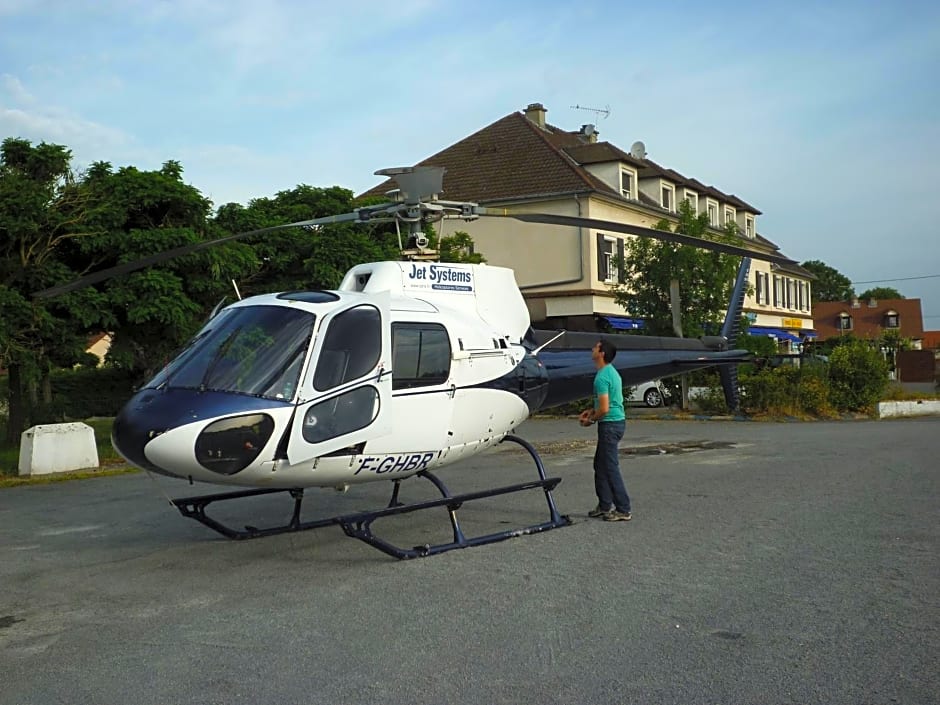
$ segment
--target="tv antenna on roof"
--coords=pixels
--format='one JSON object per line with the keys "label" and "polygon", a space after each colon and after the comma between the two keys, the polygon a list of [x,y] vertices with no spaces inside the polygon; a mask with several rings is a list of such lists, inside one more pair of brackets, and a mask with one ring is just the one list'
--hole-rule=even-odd
{"label": "tv antenna on roof", "polygon": [[594,108],[585,106],[577,105],[570,106],[572,110],[575,109],[587,111],[592,112],[606,119],[610,113],[610,108],[609,104],[602,108]]}

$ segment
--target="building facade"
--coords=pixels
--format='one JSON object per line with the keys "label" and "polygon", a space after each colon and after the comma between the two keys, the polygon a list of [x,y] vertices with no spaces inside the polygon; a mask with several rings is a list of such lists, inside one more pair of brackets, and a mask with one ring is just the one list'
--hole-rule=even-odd
{"label": "building facade", "polygon": [[851,301],[817,302],[813,310],[815,325],[819,342],[848,335],[865,340],[876,341],[881,340],[887,331],[896,331],[899,337],[910,341],[912,349],[919,350],[923,348],[924,335],[921,302],[919,298],[862,301],[854,297]]}
{"label": "building facade", "polygon": [[[515,213],[547,213],[598,219],[650,228],[663,219],[677,221],[679,204],[687,200],[694,214],[705,213],[716,233],[729,224],[735,224],[745,247],[780,256],[779,247],[758,233],[760,211],[743,200],[649,160],[643,143],[635,142],[628,152],[608,142],[599,141],[595,126],[583,124],[579,130],[566,131],[547,123],[545,106],[535,103],[508,115],[422,161],[421,165],[445,166],[443,198],[508,209]],[[587,228],[547,226],[489,217],[467,223],[447,224],[445,228],[467,231],[489,263],[513,268],[535,325],[573,330],[631,329],[643,325],[615,302],[611,289],[620,277],[614,266],[629,236]],[[754,292],[744,302],[752,333],[772,335],[786,351],[814,334],[810,301],[812,274],[795,263],[780,265],[753,260],[749,278]],[[388,181],[364,195],[381,195],[393,187]]]}

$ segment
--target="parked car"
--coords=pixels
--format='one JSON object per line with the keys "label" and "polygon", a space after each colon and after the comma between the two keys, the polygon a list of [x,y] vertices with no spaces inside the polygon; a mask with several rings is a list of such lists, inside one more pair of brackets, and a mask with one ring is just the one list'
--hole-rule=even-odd
{"label": "parked car", "polygon": [[648,407],[660,407],[669,404],[671,400],[671,393],[661,380],[655,380],[642,383],[634,387],[629,397],[624,400],[629,404],[642,404]]}

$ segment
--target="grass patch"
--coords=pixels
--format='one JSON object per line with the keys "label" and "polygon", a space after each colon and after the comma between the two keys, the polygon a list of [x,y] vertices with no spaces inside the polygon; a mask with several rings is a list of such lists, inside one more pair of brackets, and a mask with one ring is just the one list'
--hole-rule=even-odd
{"label": "grass patch", "polygon": [[121,467],[117,467],[85,470],[73,472],[33,476],[0,476],[0,489],[28,485],[42,485],[75,480],[114,476],[138,472],[137,468],[125,465]]}
{"label": "grass patch", "polygon": [[914,391],[908,391],[901,384],[892,383],[886,389],[882,397],[881,401],[908,401],[937,400],[940,396],[935,393],[930,393]]}

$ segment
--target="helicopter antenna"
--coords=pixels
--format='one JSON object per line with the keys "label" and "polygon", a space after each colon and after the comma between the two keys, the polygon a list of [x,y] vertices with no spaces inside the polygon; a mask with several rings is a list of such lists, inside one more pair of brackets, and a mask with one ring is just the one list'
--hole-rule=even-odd
{"label": "helicopter antenna", "polygon": [[236,281],[233,279],[231,280],[237,299],[242,301],[242,297],[238,288]]}
{"label": "helicopter antenna", "polygon": [[583,110],[584,111],[592,112],[604,118],[605,119],[609,117],[610,113],[610,108],[609,104],[602,108],[596,108],[578,105],[570,105],[571,109]]}

